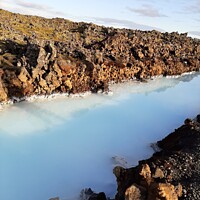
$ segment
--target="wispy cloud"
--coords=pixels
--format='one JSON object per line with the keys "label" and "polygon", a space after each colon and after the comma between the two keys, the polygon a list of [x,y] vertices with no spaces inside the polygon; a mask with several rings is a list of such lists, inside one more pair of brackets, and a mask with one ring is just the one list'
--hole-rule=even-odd
{"label": "wispy cloud", "polygon": [[162,14],[161,14],[159,10],[150,5],[144,5],[140,8],[135,8],[127,7],[128,10],[132,12],[137,13],[143,16],[150,17],[167,17],[166,15]]}
{"label": "wispy cloud", "polygon": [[12,7],[12,3],[8,0],[0,0],[0,8],[5,9],[6,9],[6,10],[11,8]]}
{"label": "wispy cloud", "polygon": [[52,16],[56,16],[58,15],[62,16],[66,16],[66,13],[61,12],[54,10],[55,9],[47,5],[35,3],[28,2],[23,0],[14,0],[14,2],[15,4],[23,9],[30,10],[41,11],[42,13],[46,12],[48,14]]}
{"label": "wispy cloud", "polygon": [[181,14],[198,14],[196,15],[200,14],[200,0],[193,0],[189,1],[188,3],[188,0],[186,4],[186,1],[184,6],[182,6],[182,9],[180,13]]}
{"label": "wispy cloud", "polygon": [[193,35],[200,36],[200,31],[189,31],[188,33]]}
{"label": "wispy cloud", "polygon": [[108,26],[112,26],[116,27],[125,28],[135,29],[142,30],[154,30],[163,31],[165,30],[159,29],[159,28],[146,25],[142,24],[139,24],[132,21],[126,20],[122,20],[110,18],[101,18],[97,17],[99,18],[90,18],[90,20],[91,20],[95,23],[104,24]]}
{"label": "wispy cloud", "polygon": [[46,5],[38,4],[24,1],[20,0],[14,0],[15,4],[16,4],[22,7],[34,9],[39,10],[43,10],[48,11],[52,9],[52,8]]}
{"label": "wispy cloud", "polygon": [[188,35],[194,38],[196,38],[200,39],[200,31],[190,31],[189,30]]}
{"label": "wispy cloud", "polygon": [[200,0],[196,0],[193,5],[192,5],[189,7],[188,8],[190,12],[200,14]]}

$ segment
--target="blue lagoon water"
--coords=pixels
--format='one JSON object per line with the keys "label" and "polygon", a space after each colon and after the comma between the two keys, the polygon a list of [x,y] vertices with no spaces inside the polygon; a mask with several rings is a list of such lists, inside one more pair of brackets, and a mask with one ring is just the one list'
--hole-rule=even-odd
{"label": "blue lagoon water", "polygon": [[149,145],[161,139],[183,123],[184,119],[188,117],[193,118],[200,112],[200,75],[197,73],[174,78],[157,78],[146,83],[139,83],[131,82],[110,86],[113,93],[112,95],[100,94],[93,94],[83,98],[61,97],[50,100],[37,100],[33,102],[24,102],[13,105],[3,109],[0,113],[0,199],[5,200],[48,200],[49,198],[58,196],[62,199],[76,199],[83,188],[91,187],[94,191],[105,191],[108,196],[114,196],[116,189],[115,178],[111,171],[115,165],[121,165],[127,167],[137,165],[138,160],[148,158],[154,152]]}

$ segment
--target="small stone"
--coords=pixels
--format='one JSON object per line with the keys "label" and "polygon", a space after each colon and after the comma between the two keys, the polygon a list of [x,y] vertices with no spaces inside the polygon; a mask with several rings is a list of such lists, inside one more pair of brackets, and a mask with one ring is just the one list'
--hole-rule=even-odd
{"label": "small stone", "polygon": [[197,115],[197,122],[200,123],[200,115]]}
{"label": "small stone", "polygon": [[185,126],[186,125],[189,126],[193,125],[193,123],[192,119],[188,118],[184,121]]}
{"label": "small stone", "polygon": [[127,189],[125,193],[125,200],[145,200],[146,198],[146,192],[145,188],[142,187],[137,185],[138,184],[134,184],[128,188]]}
{"label": "small stone", "polygon": [[157,167],[154,174],[151,176],[154,178],[160,178],[160,179],[164,178],[164,174],[162,170],[158,167]]}
{"label": "small stone", "polygon": [[53,197],[55,198],[51,198],[48,200],[60,200],[59,197]]}

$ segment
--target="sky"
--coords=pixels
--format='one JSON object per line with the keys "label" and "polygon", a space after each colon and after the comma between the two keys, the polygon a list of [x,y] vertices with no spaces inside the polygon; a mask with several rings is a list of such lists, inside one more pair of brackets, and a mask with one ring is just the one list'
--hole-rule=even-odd
{"label": "sky", "polygon": [[127,28],[147,30],[151,30],[153,29],[170,32],[178,31],[180,33],[188,32],[193,35],[200,37],[200,0],[28,0],[0,0],[0,8],[15,12],[24,14],[37,15],[50,18],[59,17],[69,19],[75,21],[81,21],[90,22],[102,25],[123,28]]}

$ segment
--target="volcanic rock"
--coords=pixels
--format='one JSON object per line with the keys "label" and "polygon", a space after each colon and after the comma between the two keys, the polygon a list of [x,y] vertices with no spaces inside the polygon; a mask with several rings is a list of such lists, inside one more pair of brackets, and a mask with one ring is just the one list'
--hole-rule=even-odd
{"label": "volcanic rock", "polygon": [[92,23],[74,22],[67,20],[58,18],[50,19],[34,16],[27,16],[8,12],[4,10],[0,10],[0,63],[1,75],[0,85],[1,93],[0,102],[9,100],[16,96],[20,98],[33,95],[46,95],[65,92],[70,93],[79,93],[89,91],[96,92],[109,90],[108,86],[111,81],[117,83],[126,80],[136,79],[142,81],[156,75],[179,75],[186,72],[199,71],[200,67],[200,40],[189,38],[187,34],[169,33],[163,33],[156,31],[144,31],[98,26]]}
{"label": "volcanic rock", "polygon": [[165,138],[157,143],[162,150],[160,152],[156,152],[150,159],[140,161],[138,166],[127,169],[120,167],[115,167],[114,172],[117,179],[118,188],[115,200],[129,199],[136,200],[140,199],[155,200],[161,199],[170,200],[183,199],[192,200],[196,200],[200,199],[200,178],[200,131],[199,114],[196,120],[186,119],[183,125]]}

